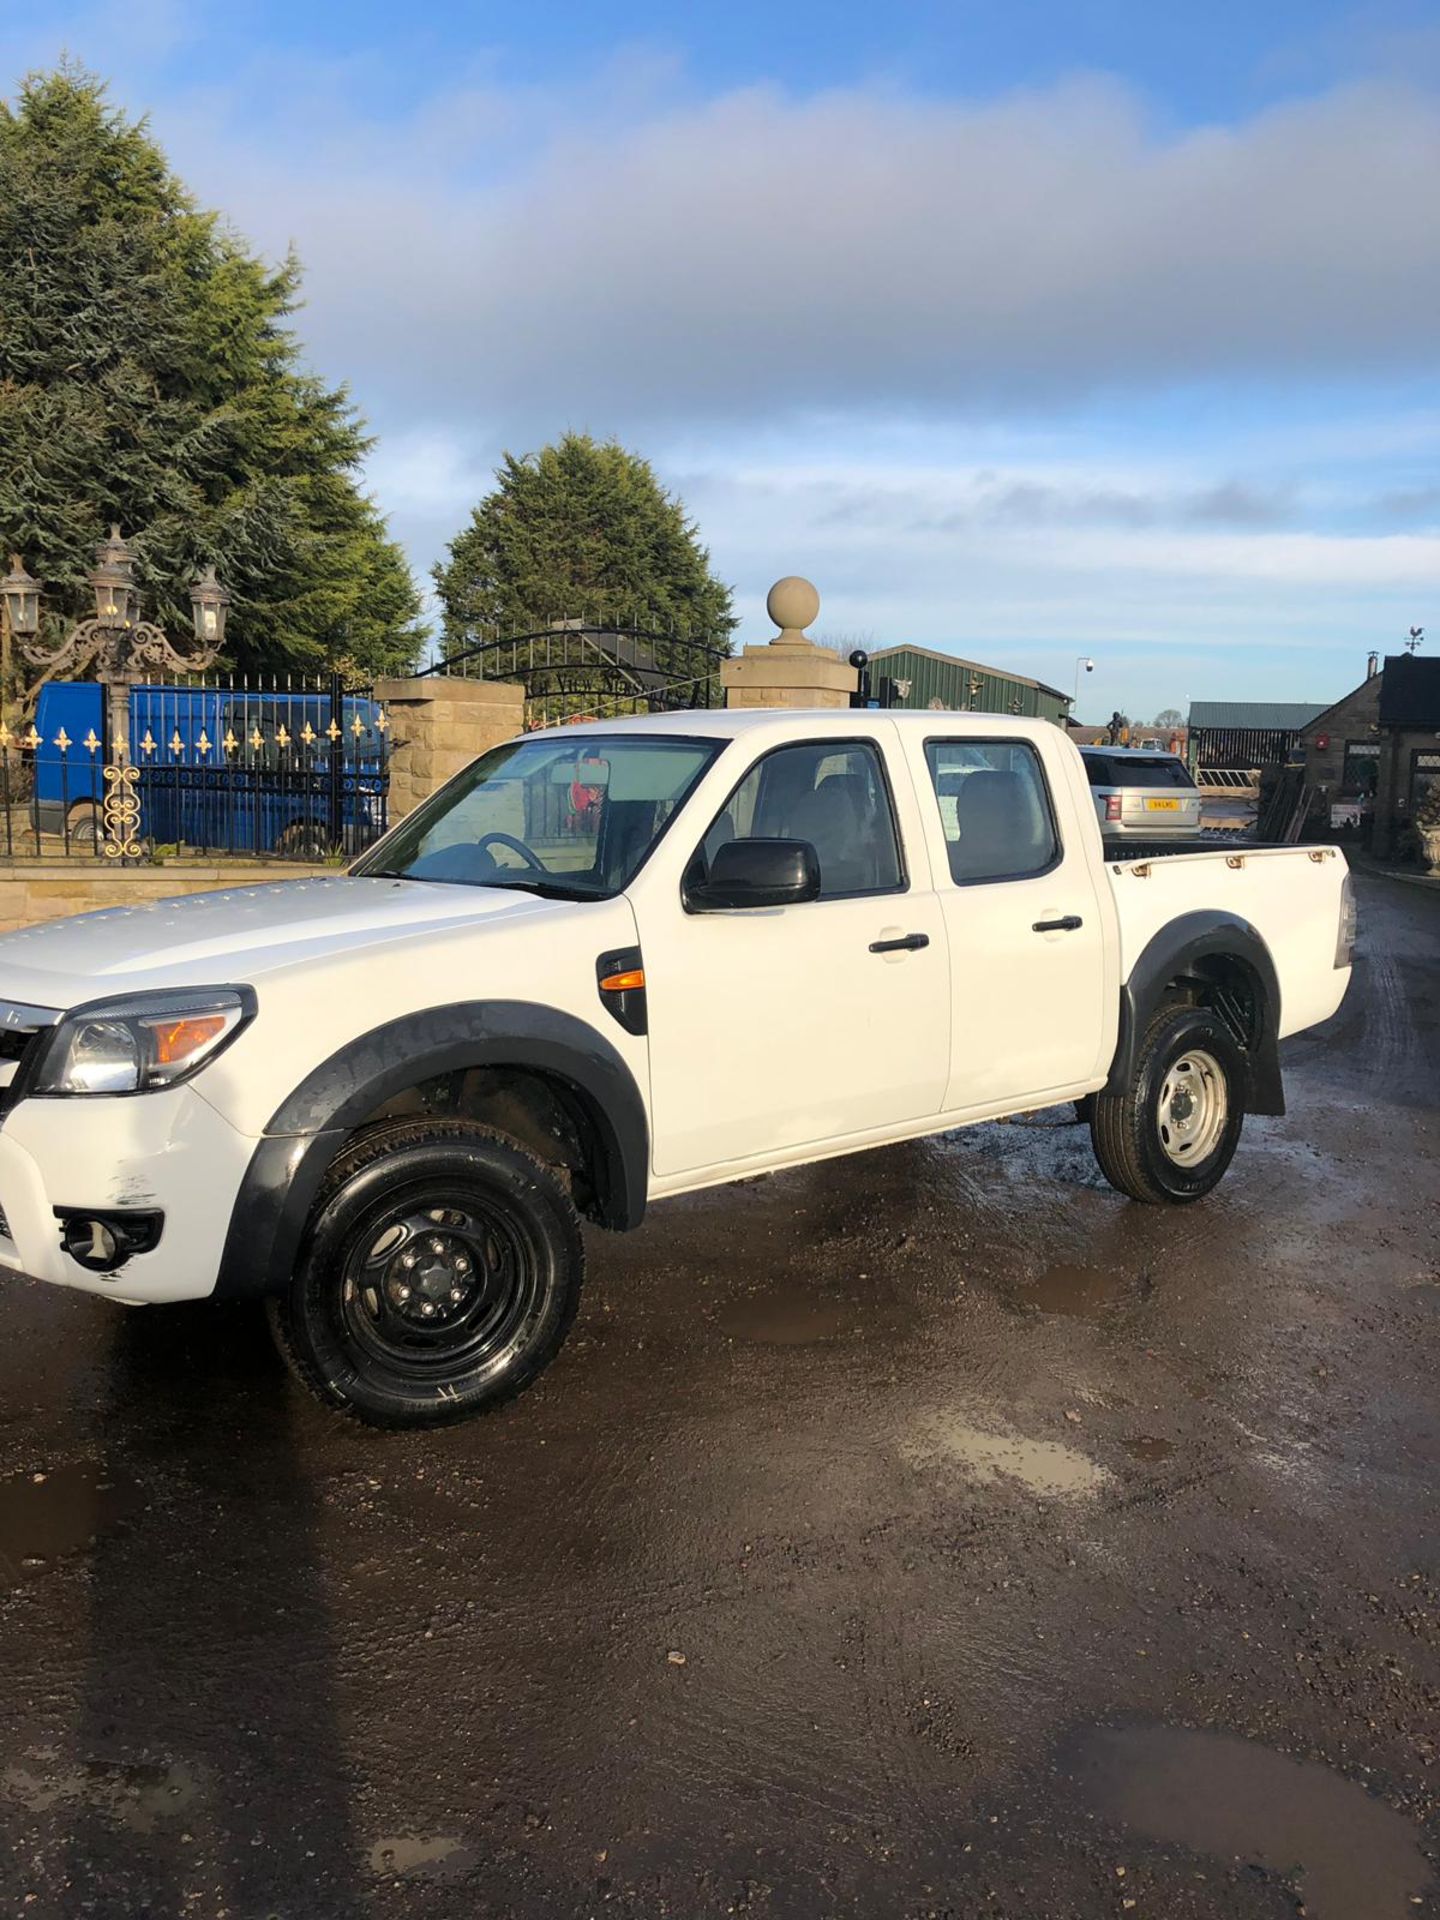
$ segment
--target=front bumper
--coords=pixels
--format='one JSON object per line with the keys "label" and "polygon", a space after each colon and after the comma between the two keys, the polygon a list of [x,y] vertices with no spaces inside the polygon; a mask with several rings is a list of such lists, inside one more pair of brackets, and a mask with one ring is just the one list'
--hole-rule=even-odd
{"label": "front bumper", "polygon": [[[204,1297],[213,1292],[237,1194],[257,1142],[236,1130],[188,1085],[171,1090],[130,1096],[21,1099],[5,1116],[0,1132],[0,1274],[7,1271],[132,1303],[169,1302]],[[104,1274],[88,1270],[63,1249],[57,1211],[160,1212],[165,1217],[157,1245]]]}

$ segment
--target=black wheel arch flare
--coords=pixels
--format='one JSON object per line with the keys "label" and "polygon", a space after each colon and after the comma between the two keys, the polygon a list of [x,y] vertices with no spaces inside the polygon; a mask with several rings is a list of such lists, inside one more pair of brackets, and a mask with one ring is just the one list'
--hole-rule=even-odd
{"label": "black wheel arch flare", "polygon": [[423,1081],[447,1073],[488,1066],[533,1070],[563,1084],[582,1112],[591,1134],[596,1164],[593,1170],[601,1225],[622,1230],[639,1225],[646,1206],[649,1149],[647,1113],[633,1073],[610,1040],[580,1019],[535,1003],[492,1000],[451,1004],[402,1016],[355,1038],[313,1069],[276,1110],[257,1145],[233,1207],[215,1290],[215,1298],[255,1297],[284,1286],[292,1274],[313,1202],[331,1163],[356,1126],[388,1100]]}
{"label": "black wheel arch flare", "polygon": [[1121,989],[1120,1023],[1116,1049],[1105,1091],[1120,1094],[1129,1085],[1141,1039],[1170,982],[1215,960],[1241,963],[1252,977],[1256,991],[1255,1030],[1244,1048],[1250,1071],[1245,1103],[1249,1111],[1261,1114],[1284,1114],[1285,1103],[1278,1049],[1281,997],[1277,973],[1268,947],[1255,927],[1239,916],[1218,910],[1201,910],[1179,916],[1156,933],[1142,951]]}

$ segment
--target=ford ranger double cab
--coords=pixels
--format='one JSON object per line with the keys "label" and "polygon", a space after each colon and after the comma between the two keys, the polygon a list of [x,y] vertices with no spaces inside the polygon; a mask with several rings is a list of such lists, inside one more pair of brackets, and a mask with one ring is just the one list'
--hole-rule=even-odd
{"label": "ford ranger double cab", "polygon": [[1215,1187],[1235,1153],[1245,1113],[1283,1112],[1279,1042],[1335,1013],[1349,980],[1354,913],[1344,859],[1336,848],[1106,849],[1079,753],[1054,724],[977,715],[855,712],[692,712],[534,732],[487,752],[396,826],[346,872],[86,914],[0,939],[0,1268],[133,1303],[262,1297],[287,1363],[322,1400],[376,1426],[434,1425],[489,1408],[527,1386],[558,1351],[577,1311],[584,1261],[580,1221],[633,1229],[653,1199],[1059,1103],[1084,1102],[1100,1167],[1116,1189],[1142,1203],[1192,1203]]}

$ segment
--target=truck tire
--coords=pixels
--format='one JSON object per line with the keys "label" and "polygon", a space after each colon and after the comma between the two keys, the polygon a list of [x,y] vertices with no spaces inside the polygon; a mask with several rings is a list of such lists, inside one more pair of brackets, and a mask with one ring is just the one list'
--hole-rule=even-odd
{"label": "truck tire", "polygon": [[1135,1200],[1153,1204],[1183,1204],[1202,1198],[1220,1182],[1235,1152],[1243,1124],[1244,1058],[1221,1016],[1206,1008],[1169,1004],[1158,1009],[1142,1039],[1130,1084],[1122,1093],[1103,1091],[1095,1095],[1091,1117],[1092,1144],[1102,1172],[1112,1186]]}
{"label": "truck tire", "polygon": [[567,1191],[549,1167],[503,1133],[462,1120],[426,1119],[383,1125],[362,1134],[336,1158],[316,1199],[300,1265],[288,1289],[267,1302],[275,1342],[295,1376],[324,1402],[355,1419],[386,1429],[451,1424],[497,1406],[525,1390],[557,1353],[576,1315],[583,1276],[584,1252],[579,1223]]}

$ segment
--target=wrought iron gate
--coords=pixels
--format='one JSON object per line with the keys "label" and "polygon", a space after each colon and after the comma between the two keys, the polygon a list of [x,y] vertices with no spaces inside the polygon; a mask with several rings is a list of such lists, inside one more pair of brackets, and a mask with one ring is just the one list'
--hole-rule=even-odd
{"label": "wrought iron gate", "polygon": [[726,645],[643,626],[606,626],[576,619],[554,622],[536,632],[483,642],[458,652],[424,670],[428,674],[518,681],[524,688],[526,730],[586,720],[724,706],[719,666],[730,655]]}

